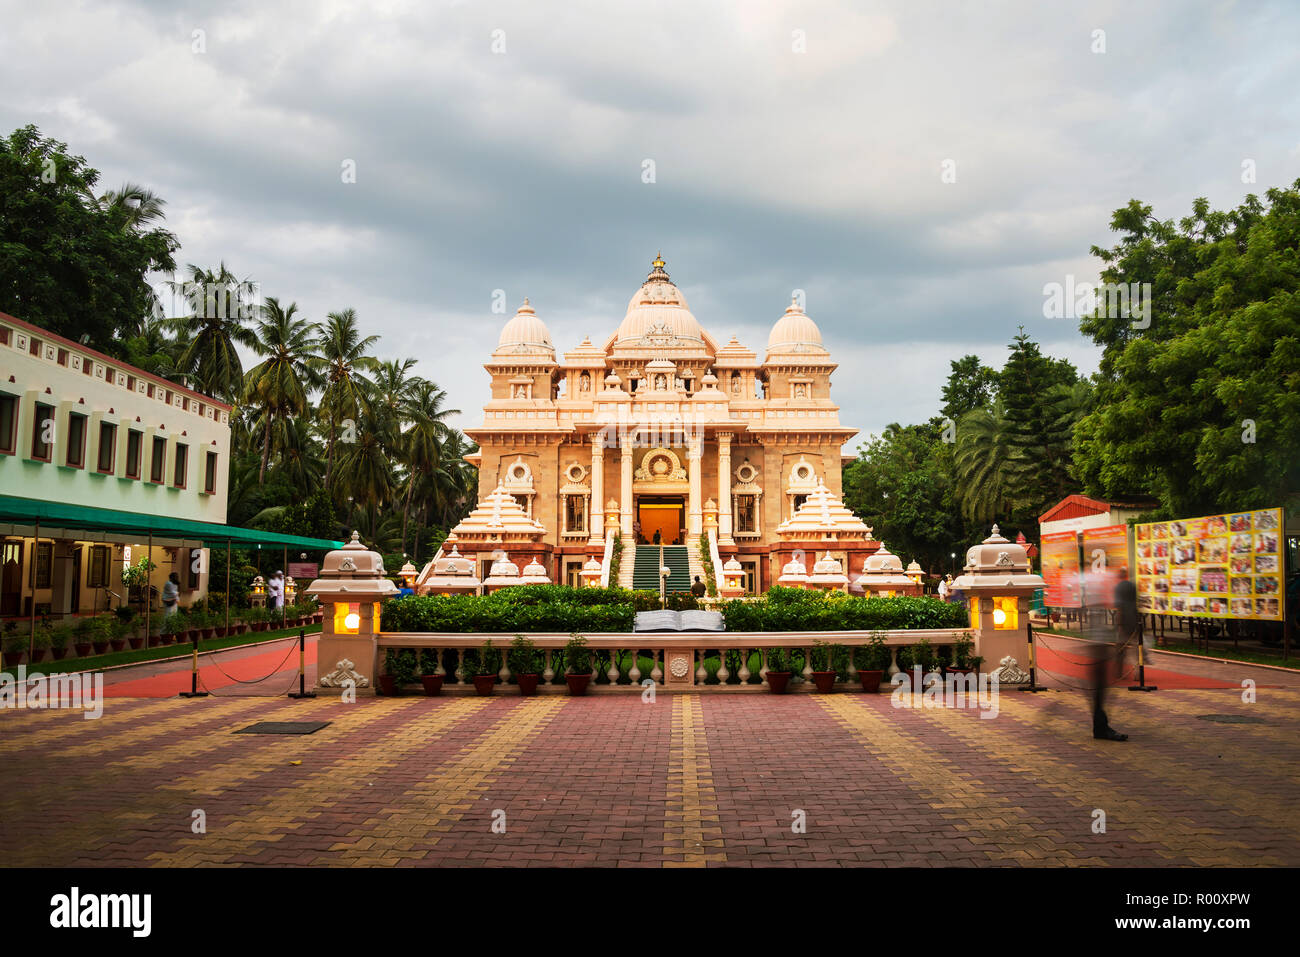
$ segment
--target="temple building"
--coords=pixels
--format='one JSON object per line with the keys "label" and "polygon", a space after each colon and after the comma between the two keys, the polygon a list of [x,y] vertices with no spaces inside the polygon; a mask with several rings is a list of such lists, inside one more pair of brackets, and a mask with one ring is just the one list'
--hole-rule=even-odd
{"label": "temple building", "polygon": [[594,580],[597,561],[603,583],[657,589],[661,568],[669,567],[669,590],[686,589],[710,564],[720,588],[724,567],[741,566],[745,593],[759,593],[774,584],[791,562],[803,563],[812,577],[817,561],[838,560],[843,573],[856,572],[880,545],[841,501],[842,448],[857,432],[841,424],[830,388],[836,366],[816,324],[795,300],[774,320],[763,357],[733,338],[720,344],[698,321],[658,257],[615,330],[599,345],[587,339],[560,356],[544,323],[527,299],[505,326],[485,368],[491,380],[482,423],[464,430],[480,447],[469,459],[479,472],[478,508],[451,532],[446,546],[424,570],[416,586],[429,591],[444,554],[474,561],[471,577],[487,583],[500,560],[545,570],[546,580],[577,585]]}

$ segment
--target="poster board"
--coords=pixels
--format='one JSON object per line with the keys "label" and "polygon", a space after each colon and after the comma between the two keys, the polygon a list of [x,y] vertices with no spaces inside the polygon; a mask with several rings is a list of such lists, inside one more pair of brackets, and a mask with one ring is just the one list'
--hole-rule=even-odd
{"label": "poster board", "polygon": [[1267,508],[1136,526],[1136,554],[1139,611],[1190,617],[1282,621],[1285,615],[1283,514],[1281,508]]}
{"label": "poster board", "polygon": [[1044,605],[1054,608],[1082,608],[1082,583],[1080,577],[1078,534],[1074,531],[1041,534],[1041,574],[1045,582]]}
{"label": "poster board", "polygon": [[1089,606],[1112,607],[1115,584],[1119,581],[1119,570],[1129,571],[1128,544],[1129,527],[1122,524],[1086,529],[1082,533],[1083,572],[1085,596]]}

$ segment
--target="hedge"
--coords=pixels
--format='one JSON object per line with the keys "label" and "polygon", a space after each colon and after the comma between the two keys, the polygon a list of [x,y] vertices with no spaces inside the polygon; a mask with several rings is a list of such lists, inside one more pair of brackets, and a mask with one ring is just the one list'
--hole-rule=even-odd
{"label": "hedge", "polygon": [[[560,585],[538,585],[507,588],[489,595],[411,596],[386,601],[380,616],[384,632],[509,633],[544,632],[576,633],[631,632],[636,611],[659,609],[659,596],[653,592],[616,588],[578,588]],[[785,588],[772,588],[763,601],[729,601],[721,605],[727,630],[752,632],[955,628],[967,625],[965,608],[926,597],[862,598]],[[668,608],[678,610],[698,608],[698,601],[687,593],[668,595]]]}

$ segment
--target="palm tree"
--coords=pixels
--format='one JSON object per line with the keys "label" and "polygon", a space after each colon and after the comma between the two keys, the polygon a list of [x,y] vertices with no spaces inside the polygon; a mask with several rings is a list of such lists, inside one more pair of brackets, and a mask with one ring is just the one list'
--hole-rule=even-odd
{"label": "palm tree", "polygon": [[1027,471],[1024,454],[1013,445],[1000,401],[992,411],[979,408],[964,414],[957,424],[954,463],[964,517],[981,524],[1000,516],[1005,517],[1018,504]]}
{"label": "palm tree", "polygon": [[[367,354],[380,337],[373,335],[362,338],[358,329],[355,310],[349,308],[337,313],[329,313],[325,322],[318,328],[319,338],[317,354],[312,361],[312,368],[321,375],[324,383],[318,409],[326,423],[327,445],[324,483],[327,489],[332,487],[335,450],[341,428],[346,420],[352,419],[355,433],[355,421],[366,404],[366,390],[371,384],[364,374],[377,368],[376,360]],[[345,433],[345,438],[355,439],[355,435]]]}
{"label": "palm tree", "polygon": [[251,285],[247,280],[240,282],[222,262],[216,272],[191,264],[187,266],[190,279],[169,284],[188,299],[192,315],[170,320],[171,327],[189,340],[176,364],[181,371],[192,376],[199,389],[219,399],[235,403],[243,383],[243,369],[236,347],[256,348],[256,336],[246,324],[254,309],[248,293]]}
{"label": "palm tree", "polygon": [[306,415],[278,418],[273,433],[272,444],[278,459],[277,470],[292,487],[303,489],[316,488],[320,483],[325,463],[320,455],[320,445],[313,433],[311,416]]}
{"label": "palm tree", "polygon": [[409,406],[412,418],[410,427],[405,434],[403,457],[407,470],[402,527],[402,550],[406,551],[409,518],[413,496],[418,485],[424,495],[437,499],[439,495],[438,476],[443,470],[443,454],[451,431],[445,421],[449,415],[459,414],[460,410],[444,408],[447,393],[430,380],[418,379],[412,391]]}
{"label": "palm tree", "polygon": [[247,373],[244,389],[244,401],[261,407],[263,422],[262,454],[258,485],[263,484],[271,450],[272,430],[277,418],[302,415],[308,411],[308,393],[317,383],[317,376],[312,364],[316,346],[315,325],[297,317],[298,308],[295,302],[284,308],[275,297],[268,297],[261,310],[261,317],[257,323],[255,350],[266,359]]}
{"label": "palm tree", "polygon": [[97,204],[106,211],[120,214],[124,231],[143,232],[145,228],[163,219],[166,201],[147,188],[127,181],[119,190],[110,190],[98,198]]}

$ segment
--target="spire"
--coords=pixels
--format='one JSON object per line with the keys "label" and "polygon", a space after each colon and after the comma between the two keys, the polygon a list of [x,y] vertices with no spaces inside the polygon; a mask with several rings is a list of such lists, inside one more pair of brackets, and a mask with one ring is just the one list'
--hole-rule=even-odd
{"label": "spire", "polygon": [[666,264],[662,257],[660,251],[652,263],[652,268],[645,282],[658,281],[665,282],[673,284],[665,268]]}

